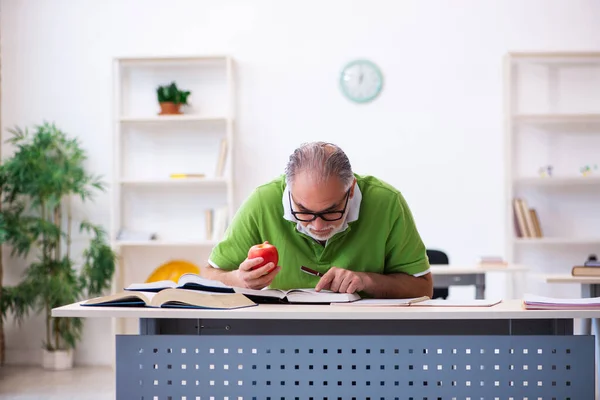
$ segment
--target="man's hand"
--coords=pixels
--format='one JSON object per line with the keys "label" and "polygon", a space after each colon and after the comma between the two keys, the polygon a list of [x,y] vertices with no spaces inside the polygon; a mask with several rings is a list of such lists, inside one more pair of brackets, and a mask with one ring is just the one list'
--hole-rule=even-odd
{"label": "man's hand", "polygon": [[316,291],[325,290],[330,290],[334,292],[347,293],[354,293],[358,291],[363,291],[365,287],[364,275],[360,272],[356,272],[336,267],[332,267],[320,279],[315,288]]}
{"label": "man's hand", "polygon": [[262,289],[271,283],[281,268],[280,266],[275,266],[272,262],[268,263],[261,267],[254,270],[252,268],[262,263],[264,258],[258,257],[257,258],[247,259],[242,262],[237,270],[231,272],[235,278],[235,282],[234,286],[253,289]]}

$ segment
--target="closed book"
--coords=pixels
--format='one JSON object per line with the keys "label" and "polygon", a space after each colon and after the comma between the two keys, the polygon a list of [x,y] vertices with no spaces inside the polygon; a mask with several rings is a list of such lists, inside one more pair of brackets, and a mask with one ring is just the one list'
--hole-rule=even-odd
{"label": "closed book", "polygon": [[593,266],[573,266],[572,269],[571,275],[574,276],[583,276],[600,277],[600,268]]}

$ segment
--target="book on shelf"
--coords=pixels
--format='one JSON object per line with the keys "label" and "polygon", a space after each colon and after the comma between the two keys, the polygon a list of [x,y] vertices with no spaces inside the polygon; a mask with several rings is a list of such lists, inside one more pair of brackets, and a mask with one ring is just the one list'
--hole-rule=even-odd
{"label": "book on shelf", "polygon": [[489,307],[497,304],[501,302],[501,299],[492,299],[488,300],[484,299],[455,300],[441,299],[431,299],[427,296],[422,296],[422,297],[399,299],[361,299],[353,302],[332,304],[338,306],[376,307],[405,307],[409,306],[416,307]]}
{"label": "book on shelf", "polygon": [[522,198],[513,198],[513,216],[516,236],[523,238],[539,238],[543,237],[541,226],[538,214],[535,208],[530,208],[526,200]]}
{"label": "book on shelf", "polygon": [[205,212],[205,236],[206,240],[212,240],[213,230],[213,210],[211,209],[206,209]]}
{"label": "book on shelf", "polygon": [[211,309],[227,310],[255,306],[257,304],[244,295],[236,293],[210,293],[191,290],[167,288],[157,292],[131,291],[124,291],[104,296],[93,298],[81,303],[82,306],[101,306],[124,307],[178,308]]}
{"label": "book on shelf", "polygon": [[194,178],[198,179],[199,178],[204,178],[207,176],[203,173],[173,173],[168,176],[172,179],[179,179]]}
{"label": "book on shelf", "polygon": [[525,309],[536,310],[567,310],[590,309],[600,309],[600,297],[584,298],[562,298],[546,297],[530,294],[525,294],[523,297],[523,306]]}
{"label": "book on shelf", "polygon": [[227,151],[227,149],[228,145],[226,137],[221,140],[220,147],[217,162],[215,174],[216,177],[223,177],[226,163]]}
{"label": "book on shelf", "polygon": [[186,273],[181,276],[177,282],[169,280],[145,283],[135,283],[126,287],[125,291],[159,292],[166,289],[177,289],[192,290],[209,293],[235,293],[243,295],[257,303],[308,303],[306,304],[349,302],[359,300],[360,296],[356,293],[351,294],[326,291],[316,291],[312,288],[301,288],[285,290],[277,289],[252,289],[228,286],[219,281],[203,278],[196,274],[190,273]]}
{"label": "book on shelf", "polygon": [[218,241],[222,239],[228,224],[228,209],[225,205],[224,207],[213,208],[205,210],[205,234],[206,240],[214,240]]}

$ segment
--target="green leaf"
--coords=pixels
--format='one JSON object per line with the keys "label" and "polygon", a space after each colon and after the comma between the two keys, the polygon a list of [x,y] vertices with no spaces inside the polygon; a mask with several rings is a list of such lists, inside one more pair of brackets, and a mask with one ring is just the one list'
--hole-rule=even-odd
{"label": "green leaf", "polygon": [[173,82],[166,86],[160,86],[156,88],[157,94],[157,98],[159,103],[164,102],[172,102],[176,104],[187,104],[187,99],[191,92],[189,91],[183,91],[179,90],[175,82]]}

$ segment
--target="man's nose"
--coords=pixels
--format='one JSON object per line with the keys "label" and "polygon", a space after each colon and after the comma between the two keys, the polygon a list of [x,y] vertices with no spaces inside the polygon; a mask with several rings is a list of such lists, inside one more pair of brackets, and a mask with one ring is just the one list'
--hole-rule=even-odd
{"label": "man's nose", "polygon": [[322,219],[321,217],[317,217],[313,222],[313,227],[314,225],[315,229],[320,230],[324,229],[327,226],[327,222]]}

